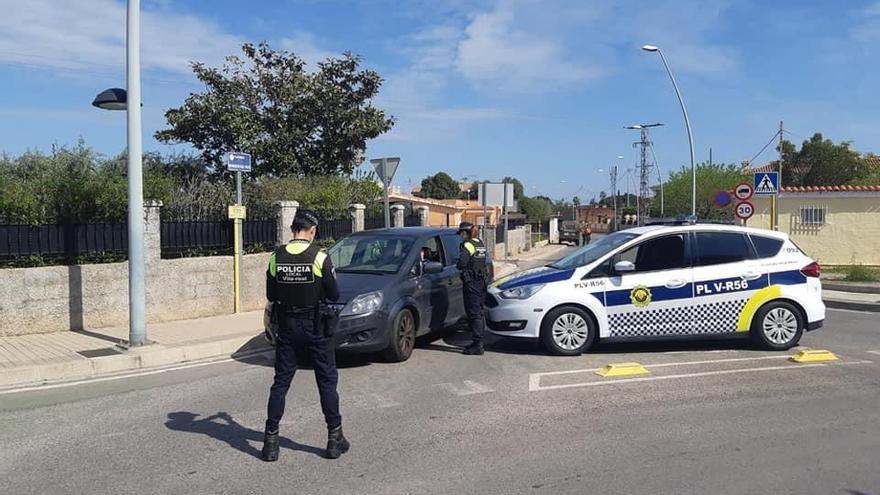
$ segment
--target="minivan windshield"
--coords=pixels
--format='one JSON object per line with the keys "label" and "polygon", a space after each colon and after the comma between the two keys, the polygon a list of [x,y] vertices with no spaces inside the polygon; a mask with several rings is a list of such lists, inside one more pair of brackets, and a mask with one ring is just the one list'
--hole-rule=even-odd
{"label": "minivan windshield", "polygon": [[382,235],[371,236],[365,235],[348,237],[336,243],[329,249],[328,253],[335,268],[338,273],[363,273],[386,274],[397,273],[406,259],[413,245],[413,238]]}
{"label": "minivan windshield", "polygon": [[587,265],[599,259],[619,247],[638,236],[638,234],[622,232],[617,232],[603,237],[597,241],[586,245],[565,257],[547,266],[559,269],[571,269]]}

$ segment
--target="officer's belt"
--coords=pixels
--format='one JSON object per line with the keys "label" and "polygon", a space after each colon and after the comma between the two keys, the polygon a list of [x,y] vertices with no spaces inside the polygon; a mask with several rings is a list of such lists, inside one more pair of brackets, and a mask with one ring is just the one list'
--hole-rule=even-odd
{"label": "officer's belt", "polygon": [[297,318],[304,318],[311,319],[315,317],[317,308],[315,306],[307,307],[303,307],[291,306],[280,304],[279,307],[279,311],[287,316],[291,316]]}

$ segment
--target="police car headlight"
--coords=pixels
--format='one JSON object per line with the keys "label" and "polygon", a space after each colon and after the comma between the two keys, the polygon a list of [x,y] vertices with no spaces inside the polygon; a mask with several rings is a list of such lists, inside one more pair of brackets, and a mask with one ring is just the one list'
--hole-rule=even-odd
{"label": "police car headlight", "polygon": [[377,291],[375,292],[363,294],[356,297],[349,303],[343,311],[340,316],[364,314],[378,310],[382,306],[383,296],[381,292]]}
{"label": "police car headlight", "polygon": [[501,291],[500,296],[505,299],[528,299],[543,288],[545,284],[535,284],[533,285],[529,285],[517,287]]}

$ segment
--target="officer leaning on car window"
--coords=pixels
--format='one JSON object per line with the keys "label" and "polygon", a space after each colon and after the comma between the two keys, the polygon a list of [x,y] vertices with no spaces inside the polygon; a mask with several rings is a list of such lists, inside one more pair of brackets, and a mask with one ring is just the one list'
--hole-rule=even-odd
{"label": "officer leaning on car window", "polygon": [[463,350],[463,354],[470,355],[482,355],[484,351],[483,344],[483,337],[485,324],[484,317],[484,306],[486,298],[488,273],[487,264],[487,251],[485,245],[477,236],[477,227],[468,222],[462,222],[459,226],[458,232],[464,239],[460,246],[460,255],[457,266],[460,271],[463,284],[464,305],[473,342]]}
{"label": "officer leaning on car window", "polygon": [[313,212],[299,208],[291,227],[294,238],[289,244],[278,249],[271,255],[267,272],[266,294],[268,300],[272,302],[277,320],[275,375],[268,402],[262,458],[266,461],[277,461],[279,454],[279,425],[284,412],[286,396],[298,364],[309,358],[313,363],[321,405],[328,429],[327,458],[335,459],[351,447],[342,432],[337,385],[338,379],[332,335],[336,322],[336,314],[323,302],[339,300],[339,292],[331,259],[313,243],[319,221]]}

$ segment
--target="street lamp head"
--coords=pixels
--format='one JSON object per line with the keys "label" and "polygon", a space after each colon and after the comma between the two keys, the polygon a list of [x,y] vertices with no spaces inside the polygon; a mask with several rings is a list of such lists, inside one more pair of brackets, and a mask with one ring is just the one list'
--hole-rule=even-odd
{"label": "street lamp head", "polygon": [[628,129],[640,130],[644,128],[643,127],[642,125],[629,125],[631,126],[626,126],[623,128]]}
{"label": "street lamp head", "polygon": [[117,88],[111,88],[101,92],[99,95],[97,95],[92,103],[92,105],[98,108],[106,110],[127,110],[127,93],[125,89]]}
{"label": "street lamp head", "polygon": [[656,52],[660,50],[660,48],[656,46],[646,44],[641,47],[642,50],[650,52]]}
{"label": "street lamp head", "polygon": [[617,159],[620,160],[624,159],[624,156],[620,155],[619,156],[618,154]]}

